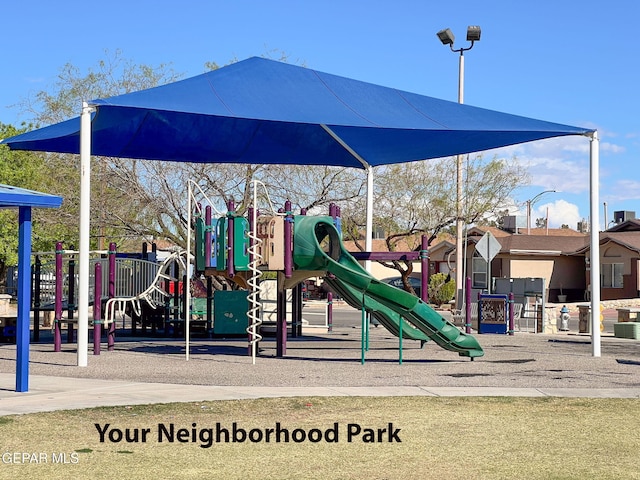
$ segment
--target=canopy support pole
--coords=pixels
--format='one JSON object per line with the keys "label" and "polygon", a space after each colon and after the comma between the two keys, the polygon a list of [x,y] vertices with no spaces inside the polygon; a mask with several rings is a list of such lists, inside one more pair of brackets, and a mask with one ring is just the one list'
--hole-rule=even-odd
{"label": "canopy support pole", "polygon": [[[372,252],[373,210],[373,167],[356,152],[342,139],[332,130],[325,124],[319,125],[337,142],[356,159],[360,162],[367,173],[367,189],[366,212],[365,251]],[[370,274],[371,270],[371,260],[365,260],[365,268]]]}
{"label": "canopy support pole", "polygon": [[80,124],[80,175],[81,179],[80,192],[80,219],[79,262],[78,307],[77,366],[86,367],[88,363],[88,332],[89,274],[90,226],[90,193],[91,185],[90,181],[91,167],[90,163],[91,157],[91,114],[96,109],[89,106],[87,102],[83,102]]}
{"label": "canopy support pole", "polygon": [[591,218],[590,233],[590,256],[591,308],[591,325],[592,357],[601,357],[600,310],[600,259],[599,236],[600,227],[599,223],[599,142],[597,131],[590,132],[591,139],[590,150],[590,214]]}
{"label": "canopy support pole", "polygon": [[[367,188],[366,211],[366,227],[365,250],[371,253],[373,248],[372,243],[373,217],[373,192],[374,182],[373,167],[369,166],[367,168]],[[371,260],[365,260],[365,269],[371,274]]]}
{"label": "canopy support pole", "polygon": [[187,182],[188,191],[187,214],[187,242],[186,265],[186,275],[187,279],[186,284],[184,287],[185,295],[185,330],[185,361],[189,361],[190,353],[190,330],[191,308],[191,278],[190,274],[191,256],[191,236],[192,214],[192,183],[190,179]]}
{"label": "canopy support pole", "polygon": [[[32,214],[31,207],[19,207],[19,215],[18,286],[17,297],[18,301],[17,310],[16,345],[16,392],[27,392],[29,388],[29,371],[30,339],[31,271],[30,260],[32,236]],[[34,322],[39,321],[36,316]]]}

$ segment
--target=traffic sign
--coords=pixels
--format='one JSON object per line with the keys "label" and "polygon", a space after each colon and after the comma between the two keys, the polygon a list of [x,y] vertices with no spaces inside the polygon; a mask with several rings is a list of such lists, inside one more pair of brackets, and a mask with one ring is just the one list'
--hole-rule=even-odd
{"label": "traffic sign", "polygon": [[492,261],[494,257],[498,254],[501,248],[501,244],[499,242],[490,232],[486,232],[481,238],[476,245],[476,250],[483,259],[488,262]]}

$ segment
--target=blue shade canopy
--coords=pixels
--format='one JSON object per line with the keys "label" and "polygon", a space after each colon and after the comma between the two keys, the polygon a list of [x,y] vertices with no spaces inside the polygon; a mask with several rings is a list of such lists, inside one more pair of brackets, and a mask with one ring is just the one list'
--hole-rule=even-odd
{"label": "blue shade canopy", "polygon": [[[456,155],[559,136],[588,134],[593,130],[536,120],[442,100],[324,73],[306,68],[255,57],[198,76],[159,87],[90,102],[96,109],[92,122],[92,154],[113,157],[209,163],[299,164],[362,167],[405,162]],[[79,153],[79,117],[4,140],[13,149],[73,153]]]}
{"label": "blue shade canopy", "polygon": [[62,202],[62,197],[2,184],[0,184],[0,208],[17,207],[24,207],[57,208],[61,206]]}

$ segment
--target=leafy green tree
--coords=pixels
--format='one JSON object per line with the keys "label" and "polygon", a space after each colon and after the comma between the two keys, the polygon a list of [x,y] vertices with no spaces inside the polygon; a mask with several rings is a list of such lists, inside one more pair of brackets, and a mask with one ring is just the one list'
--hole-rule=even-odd
{"label": "leafy green tree", "polygon": [[[20,103],[23,113],[31,116],[34,124],[40,126],[59,122],[78,115],[82,101],[113,96],[156,86],[177,80],[180,76],[167,63],[158,66],[138,65],[124,58],[121,51],[105,52],[106,57],[85,72],[70,63],[62,67],[54,84]],[[124,178],[121,159],[92,157],[91,235],[93,247],[106,248],[106,239],[115,241],[120,244],[125,243],[130,234],[140,229],[135,226],[145,218],[145,207],[134,193],[145,185],[132,185],[137,181],[144,182],[137,173],[133,178]],[[43,171],[47,172],[43,181],[48,191],[62,196],[65,201],[55,224],[60,239],[69,245],[77,242],[79,209],[79,156],[53,153],[44,156]]]}
{"label": "leafy green tree", "polygon": [[[48,180],[43,169],[44,162],[43,155],[25,151],[12,151],[5,145],[0,145],[0,183],[12,186],[34,190],[48,191],[42,188]],[[0,286],[5,283],[7,267],[17,265],[18,239],[18,209],[1,209],[0,214]],[[52,250],[55,243],[55,230],[51,228],[57,213],[49,209],[34,209],[32,213],[33,245],[34,250]],[[25,126],[18,129],[13,126],[0,123],[0,138],[6,138],[26,132],[31,127]]]}

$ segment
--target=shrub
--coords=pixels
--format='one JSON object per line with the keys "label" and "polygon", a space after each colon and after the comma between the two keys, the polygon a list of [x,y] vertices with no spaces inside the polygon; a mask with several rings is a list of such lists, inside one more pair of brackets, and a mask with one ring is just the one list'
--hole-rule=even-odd
{"label": "shrub", "polygon": [[437,273],[430,276],[428,289],[429,301],[435,305],[439,306],[450,301],[454,298],[456,286],[454,281],[450,276],[443,273]]}

